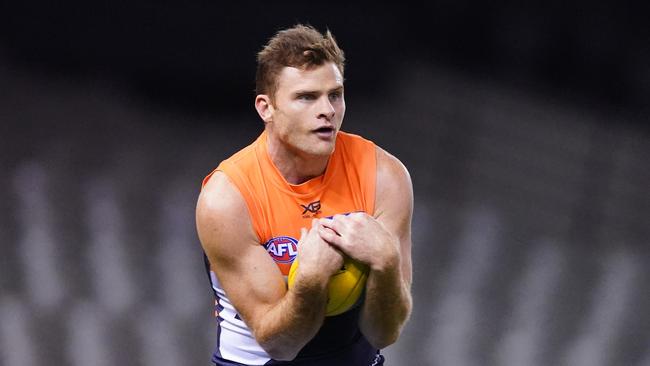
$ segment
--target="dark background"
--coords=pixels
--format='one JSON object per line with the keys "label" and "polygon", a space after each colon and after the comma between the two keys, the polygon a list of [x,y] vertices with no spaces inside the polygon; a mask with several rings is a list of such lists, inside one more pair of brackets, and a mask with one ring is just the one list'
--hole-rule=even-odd
{"label": "dark background", "polygon": [[212,300],[193,219],[201,179],[221,161],[254,139],[263,127],[253,108],[255,55],[274,32],[297,23],[309,23],[321,30],[331,29],[346,54],[346,114],[344,130],[366,136],[399,158],[411,172],[415,194],[413,226],[414,311],[398,343],[385,350],[389,365],[608,366],[650,364],[650,182],[650,28],[645,9],[625,2],[515,2],[439,1],[422,4],[282,2],[168,2],[135,0],[130,2],[42,1],[3,2],[0,6],[0,230],[0,366],[70,365],[74,366],[207,365],[216,338]]}
{"label": "dark background", "polygon": [[165,2],[140,0],[131,2],[43,1],[6,2],[2,14],[0,45],[13,67],[67,78],[112,80],[161,104],[179,106],[189,111],[224,112],[249,108],[254,82],[255,53],[276,30],[298,23],[308,23],[320,29],[331,28],[348,55],[347,81],[350,92],[362,94],[380,93],[389,87],[396,70],[418,64],[434,64],[477,78],[550,94],[588,106],[623,109],[641,116],[647,111],[650,94],[650,35],[646,12],[629,2],[554,1],[514,2],[439,1],[426,4],[321,4],[305,2]]}

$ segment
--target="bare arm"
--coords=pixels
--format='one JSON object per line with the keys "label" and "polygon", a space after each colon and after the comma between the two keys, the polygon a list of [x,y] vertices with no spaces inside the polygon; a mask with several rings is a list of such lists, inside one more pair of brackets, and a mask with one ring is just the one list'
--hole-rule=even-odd
{"label": "bare arm", "polygon": [[387,346],[395,342],[399,336],[402,328],[409,316],[412,308],[411,288],[412,278],[411,243],[411,224],[413,208],[413,195],[411,179],[405,167],[397,159],[386,152],[378,148],[377,171],[377,183],[375,217],[386,229],[393,236],[392,243],[398,255],[387,258],[383,264],[371,271],[368,279],[365,302],[361,320],[361,329],[368,339],[381,347]]}
{"label": "bare arm", "polygon": [[412,308],[412,300],[410,291],[412,279],[411,244],[411,222],[413,206],[412,184],[407,170],[397,159],[381,149],[377,147],[377,183],[375,213],[374,217],[359,213],[344,216],[336,215],[333,220],[321,220],[322,225],[335,231],[338,235],[321,229],[320,233],[322,237],[352,257],[369,265],[370,271],[366,286],[366,296],[360,319],[360,328],[370,343],[379,348],[384,348],[397,340]]}
{"label": "bare arm", "polygon": [[[199,238],[216,274],[234,306],[252,331],[257,341],[272,358],[279,360],[292,360],[304,345],[316,334],[323,322],[327,297],[327,284],[330,276],[342,263],[341,255],[324,242],[317,233],[318,226],[315,222],[311,229],[303,229],[299,244],[301,248],[301,265],[296,275],[295,286],[289,291],[279,270],[264,248],[259,243],[253,229],[244,199],[223,173],[216,173],[203,189],[198,201],[196,215]],[[331,272],[327,272],[330,268],[317,267],[311,264],[321,260],[331,264]]]}

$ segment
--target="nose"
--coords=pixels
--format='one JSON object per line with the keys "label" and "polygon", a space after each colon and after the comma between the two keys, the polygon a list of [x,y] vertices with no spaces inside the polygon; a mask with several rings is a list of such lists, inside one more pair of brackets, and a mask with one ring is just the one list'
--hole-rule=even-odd
{"label": "nose", "polygon": [[334,107],[331,102],[327,96],[323,97],[325,98],[321,98],[321,101],[318,106],[318,118],[324,118],[328,121],[331,121],[335,115],[335,111]]}

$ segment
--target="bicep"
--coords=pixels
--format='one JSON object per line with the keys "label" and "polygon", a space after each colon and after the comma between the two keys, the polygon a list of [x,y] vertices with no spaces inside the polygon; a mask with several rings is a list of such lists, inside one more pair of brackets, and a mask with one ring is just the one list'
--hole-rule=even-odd
{"label": "bicep", "polygon": [[267,310],[280,300],[286,292],[286,285],[278,268],[258,241],[253,229],[243,198],[223,174],[215,174],[202,191],[197,206],[197,229],[202,246],[211,263],[211,269],[215,274],[229,299],[246,322],[254,329],[257,322]]}
{"label": "bicep", "polygon": [[399,239],[401,262],[401,268],[404,280],[410,286],[412,279],[411,244],[411,227],[413,208],[413,192],[411,179],[407,170],[399,160],[377,146],[377,173],[375,211],[375,217],[383,226]]}

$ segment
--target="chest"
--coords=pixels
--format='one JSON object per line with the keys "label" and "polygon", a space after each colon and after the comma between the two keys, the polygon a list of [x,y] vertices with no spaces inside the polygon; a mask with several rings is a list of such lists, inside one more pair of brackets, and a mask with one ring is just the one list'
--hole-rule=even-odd
{"label": "chest", "polygon": [[357,211],[369,212],[362,191],[356,187],[341,183],[330,185],[324,189],[312,193],[296,195],[273,187],[265,191],[261,209],[262,213],[260,217],[262,222],[258,223],[263,234],[263,239],[261,243],[278,266],[284,275],[288,274],[290,266],[298,252],[301,228],[309,228],[313,219],[320,218]]}

